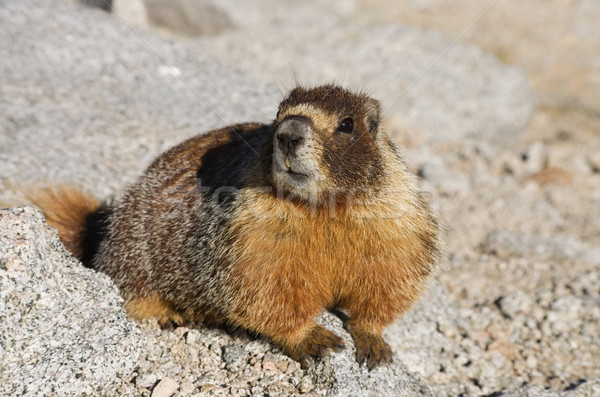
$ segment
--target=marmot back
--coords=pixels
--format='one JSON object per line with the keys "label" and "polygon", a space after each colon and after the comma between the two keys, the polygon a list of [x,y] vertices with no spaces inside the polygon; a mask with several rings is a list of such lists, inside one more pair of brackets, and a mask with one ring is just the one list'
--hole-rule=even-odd
{"label": "marmot back", "polygon": [[[420,295],[436,264],[439,249],[437,221],[428,205],[418,193],[415,182],[382,127],[379,103],[366,95],[330,85],[308,89],[297,87],[282,102],[272,124],[240,124],[195,137],[160,155],[116,205],[111,207],[96,251],[90,260],[91,266],[109,275],[120,289],[129,315],[137,319],[156,317],[161,323],[194,321],[241,327],[269,338],[306,367],[314,356],[345,347],[340,337],[316,323],[314,318],[325,309],[338,309],[348,314],[346,325],[357,345],[357,361],[367,361],[369,368],[391,360],[391,349],[381,336],[381,330],[409,308]],[[62,231],[61,236],[77,254],[77,244]]]}

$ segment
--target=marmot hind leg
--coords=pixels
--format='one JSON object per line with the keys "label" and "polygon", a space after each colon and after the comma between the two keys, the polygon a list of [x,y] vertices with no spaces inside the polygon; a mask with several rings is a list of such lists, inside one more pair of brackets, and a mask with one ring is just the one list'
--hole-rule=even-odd
{"label": "marmot hind leg", "polygon": [[285,345],[289,345],[289,347],[284,347],[284,351],[293,359],[300,362],[302,368],[305,369],[313,365],[313,361],[312,357],[323,357],[331,350],[338,352],[344,349],[345,345],[343,339],[333,332],[315,323],[312,327],[299,342],[288,341]]}
{"label": "marmot hind leg", "polygon": [[[236,303],[236,310],[230,314],[229,320],[232,325],[244,328],[268,338],[275,344],[281,347],[285,353],[295,360],[300,362],[303,368],[310,367],[313,362],[312,357],[324,357],[330,350],[339,351],[345,347],[343,340],[340,336],[316,323],[315,318],[320,312],[320,304],[312,299],[304,299],[304,306],[298,305],[299,299],[294,299],[294,295],[299,290],[293,288],[289,290],[279,288],[277,293],[268,295],[270,297],[268,305],[278,310],[265,310],[266,305],[264,299],[248,299],[244,301],[240,300]],[[266,287],[262,291],[269,291]],[[247,292],[251,288],[246,288]]]}
{"label": "marmot hind leg", "polygon": [[352,302],[346,309],[349,313],[349,318],[344,318],[344,326],[354,339],[356,347],[356,360],[359,364],[366,363],[367,367],[371,370],[378,366],[384,365],[392,361],[393,353],[389,344],[385,342],[382,336],[382,329],[392,323],[396,317],[408,309],[411,299],[407,297],[404,304],[398,302],[392,303],[391,300],[384,300],[388,303],[385,305],[381,299],[377,300],[373,299],[357,301]]}
{"label": "marmot hind leg", "polygon": [[350,320],[345,324],[346,330],[350,333],[354,340],[356,345],[356,360],[360,366],[364,362],[370,371],[378,366],[386,364],[392,361],[393,353],[389,344],[383,338],[381,334],[381,330],[377,330],[372,327],[367,327],[359,321],[354,322]]}

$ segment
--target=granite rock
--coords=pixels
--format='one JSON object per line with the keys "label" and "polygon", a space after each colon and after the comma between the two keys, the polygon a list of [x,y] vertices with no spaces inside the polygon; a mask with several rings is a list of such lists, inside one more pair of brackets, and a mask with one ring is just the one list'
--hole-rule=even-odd
{"label": "granite rock", "polygon": [[0,395],[28,395],[69,394],[89,395],[108,394],[131,380],[140,351],[140,330],[126,316],[118,291],[108,277],[83,267],[67,252],[59,240],[55,231],[46,225],[41,213],[29,207],[0,210],[0,346]]}

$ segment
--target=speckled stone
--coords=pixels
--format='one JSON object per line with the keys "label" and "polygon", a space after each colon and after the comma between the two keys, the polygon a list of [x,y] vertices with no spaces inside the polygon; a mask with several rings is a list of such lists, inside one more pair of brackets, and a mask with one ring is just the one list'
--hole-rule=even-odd
{"label": "speckled stone", "polygon": [[58,239],[55,231],[46,225],[41,214],[32,208],[17,208],[9,210],[0,210],[0,340],[1,344],[0,395],[84,394],[88,395],[107,394],[131,379],[140,351],[140,333],[136,325],[127,318],[118,292],[108,277],[82,267],[65,249]]}

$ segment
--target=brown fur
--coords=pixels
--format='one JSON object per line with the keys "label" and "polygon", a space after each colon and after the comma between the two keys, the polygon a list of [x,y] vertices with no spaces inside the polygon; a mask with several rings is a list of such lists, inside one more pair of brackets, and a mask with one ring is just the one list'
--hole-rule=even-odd
{"label": "brown fur", "polygon": [[[270,125],[240,124],[193,138],[160,155],[116,206],[106,210],[107,218],[90,226],[105,226],[89,264],[110,276],[119,287],[131,318],[157,317],[161,323],[193,321],[242,327],[269,338],[306,367],[314,357],[343,348],[343,339],[316,323],[314,318],[325,309],[342,310],[349,315],[345,325],[356,341],[358,362],[366,361],[369,368],[391,360],[391,347],[381,338],[382,329],[411,307],[423,290],[435,267],[439,248],[437,220],[417,191],[416,184],[384,131],[379,116],[379,103],[363,94],[355,94],[332,85],[309,89],[297,88],[281,103],[276,120]],[[78,254],[78,239],[88,231],[82,222],[99,205],[82,194],[54,194],[40,203],[72,252]],[[354,128],[339,129],[349,117]],[[54,204],[64,196],[66,204]]]}

